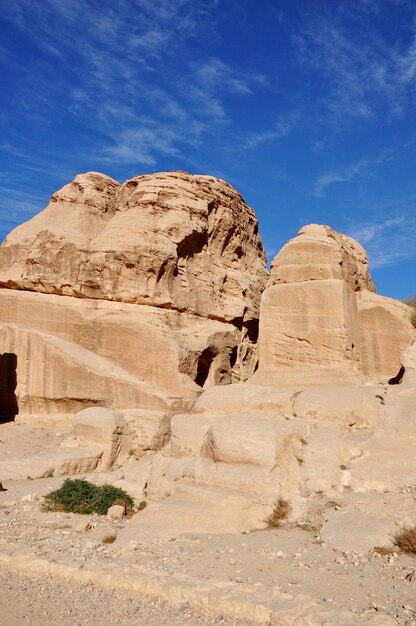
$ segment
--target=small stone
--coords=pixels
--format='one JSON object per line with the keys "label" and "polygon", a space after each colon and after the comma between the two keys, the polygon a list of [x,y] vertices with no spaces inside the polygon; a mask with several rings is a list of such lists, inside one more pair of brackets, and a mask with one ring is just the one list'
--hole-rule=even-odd
{"label": "small stone", "polygon": [[36,494],[25,494],[21,499],[22,502],[33,502],[37,500],[38,500],[39,496]]}
{"label": "small stone", "polygon": [[114,505],[109,508],[107,513],[107,517],[113,521],[121,520],[125,515],[125,507],[122,505]]}
{"label": "small stone", "polygon": [[91,525],[89,521],[85,520],[81,521],[82,522],[76,521],[74,524],[73,528],[75,532],[82,533],[86,532],[91,529]]}

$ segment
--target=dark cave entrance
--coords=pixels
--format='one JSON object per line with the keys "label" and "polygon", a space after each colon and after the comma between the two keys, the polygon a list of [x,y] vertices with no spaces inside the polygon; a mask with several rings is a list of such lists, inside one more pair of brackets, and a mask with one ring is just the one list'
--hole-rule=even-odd
{"label": "dark cave entrance", "polygon": [[0,354],[0,424],[3,423],[14,421],[16,416],[19,412],[17,399],[15,394],[15,390],[17,385],[17,355],[13,353]]}
{"label": "dark cave entrance", "polygon": [[405,369],[402,365],[397,375],[391,378],[388,382],[389,385],[396,385],[401,383],[405,372]]}
{"label": "dark cave entrance", "polygon": [[211,348],[206,348],[201,354],[198,360],[197,373],[195,381],[197,385],[203,387],[208,377],[212,363],[216,355],[216,354]]}

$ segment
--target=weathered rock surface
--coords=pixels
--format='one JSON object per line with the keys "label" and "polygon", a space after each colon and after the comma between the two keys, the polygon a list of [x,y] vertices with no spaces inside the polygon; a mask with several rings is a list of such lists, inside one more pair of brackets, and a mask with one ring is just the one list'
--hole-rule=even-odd
{"label": "weathered rock surface", "polygon": [[[102,174],[92,173],[77,176],[74,181],[53,195],[47,208],[11,233],[0,248],[0,352],[15,358],[3,363],[8,371],[1,378],[15,378],[6,383],[0,413],[6,420],[19,413],[19,419],[49,419],[52,414],[65,418],[84,407],[98,405],[117,409],[138,408],[167,411],[180,402],[190,403],[201,387],[244,380],[251,375],[257,362],[256,345],[260,297],[266,281],[265,257],[255,215],[236,191],[224,181],[207,176],[194,176],[180,172],[135,177],[122,185]],[[61,377],[51,374],[61,367]]]}
{"label": "weathered rock surface", "polygon": [[244,323],[258,318],[259,296],[264,287],[266,277],[265,258],[256,216],[235,189],[223,181],[209,176],[195,176],[180,172],[170,172],[136,177],[121,185],[109,177],[96,173],[83,174],[54,194],[47,208],[28,222],[14,230],[6,239],[0,249],[0,286],[18,289],[88,298],[130,302],[184,311],[204,317]]}
{"label": "weathered rock surface", "polygon": [[[226,384],[246,380],[254,368],[259,302],[265,279],[264,256],[254,215],[234,189],[214,178],[174,173],[137,177],[121,186],[100,174],[83,175],[54,195],[48,209],[10,235],[0,250],[0,416],[10,416],[17,407],[20,420],[31,421],[72,418],[73,436],[47,452],[32,452],[23,463],[16,458],[0,459],[1,480],[54,475],[115,469],[114,482],[148,507],[125,524],[116,542],[121,549],[139,538],[168,539],[188,533],[247,532],[266,528],[270,514],[281,499],[290,501],[290,522],[312,527],[335,548],[354,549],[354,533],[360,525],[366,528],[355,549],[369,550],[373,541],[390,545],[400,512],[411,518],[414,508],[407,495],[414,492],[416,448],[415,393],[416,374],[415,335],[407,306],[374,293],[365,251],[355,242],[325,226],[309,225],[284,247],[274,261],[261,304],[259,370],[244,384]],[[365,511],[366,495],[397,496],[397,509],[381,520]],[[341,537],[344,524],[355,530]]]}
{"label": "weathered rock surface", "polygon": [[252,380],[257,384],[266,382],[278,385],[349,385],[369,382],[384,383],[397,375],[400,369],[400,355],[410,345],[416,334],[410,322],[410,310],[406,305],[375,294],[368,268],[367,256],[363,248],[353,240],[338,233],[326,226],[310,225],[301,229],[296,237],[286,244],[273,261],[268,285],[262,297],[259,342],[259,368]]}
{"label": "weathered rock surface", "polygon": [[98,407],[91,407],[81,411],[74,415],[72,421],[75,439],[81,444],[94,445],[103,449],[103,454],[100,460],[99,469],[103,470],[111,468],[117,460],[119,461],[126,457],[131,447],[131,438],[128,429],[127,423],[122,416],[109,409]]}

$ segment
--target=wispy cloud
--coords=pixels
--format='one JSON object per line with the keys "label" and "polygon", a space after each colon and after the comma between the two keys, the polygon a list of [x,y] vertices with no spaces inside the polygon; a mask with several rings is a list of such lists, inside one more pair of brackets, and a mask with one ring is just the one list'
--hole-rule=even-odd
{"label": "wispy cloud", "polygon": [[201,64],[194,64],[196,78],[199,83],[203,85],[206,89],[216,91],[219,89],[222,91],[228,91],[239,94],[253,94],[252,90],[249,85],[250,78],[238,73],[229,66],[217,58],[212,58]]}
{"label": "wispy cloud", "polygon": [[249,149],[259,147],[257,146],[289,136],[295,129],[300,116],[299,113],[294,111],[286,116],[280,116],[276,123],[271,128],[267,130],[249,134],[244,145]]}
{"label": "wispy cloud", "polygon": [[[371,119],[376,115],[400,115],[404,107],[415,101],[414,79],[416,74],[416,24],[411,4],[405,1],[399,3],[389,0],[354,0],[350,2],[338,3],[337,7],[310,9],[304,14],[302,27],[295,37],[300,63],[309,76],[315,76],[324,89],[315,103],[319,108],[315,116],[336,128],[344,128],[354,121]],[[401,46],[384,35],[383,20],[388,19],[388,8],[400,3],[402,10],[408,10],[407,32],[402,32]]]}
{"label": "wispy cloud", "polygon": [[391,149],[384,150],[376,157],[359,160],[343,168],[321,175],[314,185],[313,195],[318,197],[323,195],[325,191],[328,187],[337,183],[348,182],[358,178],[366,178],[372,176],[376,167],[393,159],[395,155],[395,150]]}
{"label": "wispy cloud", "polygon": [[[355,239],[365,247],[369,255],[370,267],[377,269],[383,267],[395,265],[406,260],[416,259],[416,197],[407,199],[408,207],[400,210],[392,217],[355,224],[347,234]],[[387,211],[381,208],[380,214],[385,215]],[[395,208],[390,208],[392,213]]]}
{"label": "wispy cloud", "polygon": [[[159,157],[165,155],[180,156],[183,144],[194,145],[202,135],[214,136],[215,129],[227,122],[228,115],[225,97],[231,93],[235,98],[252,96],[251,84],[262,82],[262,77],[238,70],[216,56],[201,61],[182,59],[187,46],[215,34],[215,22],[212,12],[219,1],[193,0],[119,0],[116,5],[108,0],[98,4],[89,0],[45,0],[41,3],[34,3],[30,0],[16,0],[3,6],[3,16],[21,30],[34,46],[41,50],[43,57],[36,76],[27,75],[27,84],[22,84],[22,101],[28,100],[25,88],[31,92],[31,109],[50,110],[49,119],[58,115],[62,101],[75,120],[81,120],[101,135],[101,155],[95,147],[94,158],[118,158],[125,162],[154,165]],[[45,81],[55,97],[43,102]]]}

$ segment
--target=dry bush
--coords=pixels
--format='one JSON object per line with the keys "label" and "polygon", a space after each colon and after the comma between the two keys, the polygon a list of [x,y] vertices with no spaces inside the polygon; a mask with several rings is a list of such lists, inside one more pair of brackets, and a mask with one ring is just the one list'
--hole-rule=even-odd
{"label": "dry bush", "polygon": [[416,328],[416,294],[405,300],[404,299],[404,303],[408,305],[411,309],[411,313],[410,320],[413,326]]}
{"label": "dry bush", "polygon": [[377,546],[373,548],[373,551],[382,556],[386,556],[394,554],[396,551],[394,548],[381,546]]}
{"label": "dry bush", "polygon": [[395,538],[395,543],[401,551],[410,554],[416,555],[416,526],[412,527],[404,527],[400,532]]}
{"label": "dry bush", "polygon": [[110,544],[114,543],[117,537],[118,536],[114,533],[104,535],[101,541],[105,544]]}
{"label": "dry bush", "polygon": [[275,505],[273,510],[271,514],[266,521],[269,527],[276,528],[280,526],[282,521],[286,519],[289,515],[292,509],[290,503],[282,498],[280,498]]}

